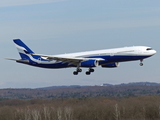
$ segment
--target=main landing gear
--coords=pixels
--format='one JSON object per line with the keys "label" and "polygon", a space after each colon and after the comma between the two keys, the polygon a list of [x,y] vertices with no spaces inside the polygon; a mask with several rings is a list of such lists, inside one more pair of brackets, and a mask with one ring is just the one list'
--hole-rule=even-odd
{"label": "main landing gear", "polygon": [[94,71],[95,70],[91,68],[90,67],[88,71],[86,71],[86,75],[90,75],[92,71],[93,73]]}
{"label": "main landing gear", "polygon": [[[90,75],[92,71],[93,73],[94,71],[95,70],[91,68],[90,67],[88,71],[86,71],[86,75]],[[82,69],[78,68],[77,69],[77,70],[73,72],[74,75],[78,75],[79,72],[82,72]]]}
{"label": "main landing gear", "polygon": [[78,75],[78,72],[82,72],[82,69],[78,68],[77,69],[77,70],[73,72],[74,75]]}
{"label": "main landing gear", "polygon": [[143,66],[143,60],[140,60],[140,66]]}

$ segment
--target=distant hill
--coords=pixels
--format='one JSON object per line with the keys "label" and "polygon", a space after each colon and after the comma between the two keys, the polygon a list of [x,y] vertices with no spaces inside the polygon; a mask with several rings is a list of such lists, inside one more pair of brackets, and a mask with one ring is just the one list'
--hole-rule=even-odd
{"label": "distant hill", "polygon": [[135,82],[131,83],[126,83],[128,84],[123,83],[118,85],[119,86],[132,85],[148,85],[149,86],[160,85],[159,83],[149,82]]}
{"label": "distant hill", "polygon": [[73,88],[82,87],[84,86],[76,85],[71,85],[69,86],[52,86],[48,87],[38,88],[36,89],[50,89],[63,88]]}
{"label": "distant hill", "polygon": [[[137,85],[145,85],[149,86],[160,85],[160,83],[150,82],[134,82],[132,83],[123,83],[115,85],[111,84],[105,83],[101,85],[94,85],[97,86],[124,86]],[[50,89],[63,88],[71,88],[84,87],[88,87],[90,86],[85,86],[75,85],[71,85],[69,86],[52,86],[48,87],[38,88],[36,89]]]}
{"label": "distant hill", "polygon": [[140,96],[151,96],[156,95],[160,96],[160,85],[159,83],[141,82],[135,82],[137,83],[120,84],[118,85],[104,84],[104,86],[81,86],[77,85],[67,86],[54,86],[42,88],[32,89],[0,89],[0,100],[9,99],[45,99],[68,98],[77,98],[96,97],[100,97],[98,96],[105,97],[121,97]]}

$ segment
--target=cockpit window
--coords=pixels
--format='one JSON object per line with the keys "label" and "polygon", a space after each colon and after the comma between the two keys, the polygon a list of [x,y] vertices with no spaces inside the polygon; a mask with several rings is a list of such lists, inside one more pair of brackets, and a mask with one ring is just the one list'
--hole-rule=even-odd
{"label": "cockpit window", "polygon": [[148,48],[145,50],[149,51],[150,50],[154,50],[152,48]]}

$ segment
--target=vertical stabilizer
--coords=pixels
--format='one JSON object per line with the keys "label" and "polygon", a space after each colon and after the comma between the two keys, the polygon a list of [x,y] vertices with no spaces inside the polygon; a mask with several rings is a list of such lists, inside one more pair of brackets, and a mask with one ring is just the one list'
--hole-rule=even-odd
{"label": "vertical stabilizer", "polygon": [[13,40],[20,55],[22,59],[29,59],[29,54],[34,53],[31,49],[27,46],[19,39],[15,39]]}

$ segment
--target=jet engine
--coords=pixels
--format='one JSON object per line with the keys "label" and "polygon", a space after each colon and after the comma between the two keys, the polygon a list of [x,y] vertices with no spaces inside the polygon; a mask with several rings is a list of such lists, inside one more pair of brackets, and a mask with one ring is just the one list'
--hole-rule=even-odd
{"label": "jet engine", "polygon": [[114,68],[119,66],[119,63],[117,62],[113,63],[111,63],[103,65],[101,65],[102,67],[107,68]]}
{"label": "jet engine", "polygon": [[96,60],[90,60],[82,62],[80,64],[81,67],[97,67],[99,64],[100,63]]}

